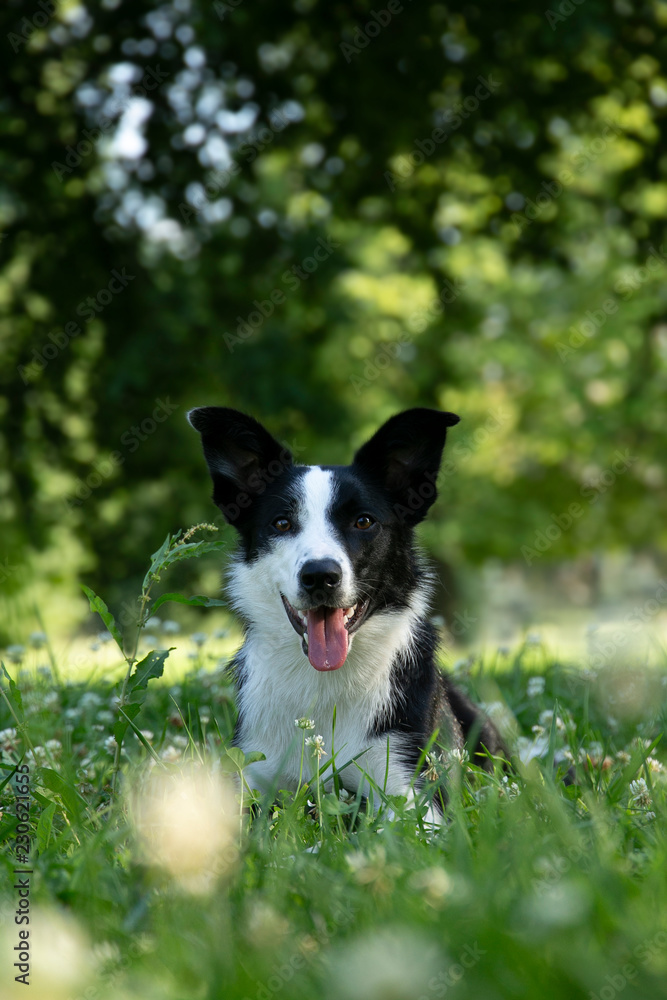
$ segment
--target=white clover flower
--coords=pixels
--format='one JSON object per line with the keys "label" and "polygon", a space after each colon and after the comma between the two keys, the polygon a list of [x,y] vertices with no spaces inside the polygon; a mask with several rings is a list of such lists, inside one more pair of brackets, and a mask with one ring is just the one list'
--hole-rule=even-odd
{"label": "white clover flower", "polygon": [[229,630],[225,628],[222,628],[215,630],[213,634],[214,638],[219,639],[223,639],[227,638],[229,634]]}
{"label": "white clover flower", "polygon": [[45,744],[45,748],[53,755],[58,755],[62,750],[62,744],[59,740],[55,739],[49,739]]}
{"label": "white clover flower", "polygon": [[165,620],[162,624],[162,629],[164,633],[171,634],[175,634],[181,631],[181,627],[178,622],[171,620]]}
{"label": "white clover flower", "polygon": [[652,803],[651,795],[645,780],[646,779],[640,778],[630,782],[629,789],[631,794],[629,804],[639,806],[642,808],[648,808]]}
{"label": "white clover flower", "polygon": [[81,697],[79,701],[79,708],[84,711],[88,709],[95,708],[102,704],[102,699],[95,691],[86,691]]}
{"label": "white clover flower", "polygon": [[162,621],[158,616],[154,615],[148,618],[145,624],[147,628],[152,629],[159,629],[162,623]]}
{"label": "white clover flower", "polygon": [[[553,710],[544,710],[539,717],[539,723],[543,726],[551,728],[552,721],[554,713]],[[556,720],[556,728],[558,732],[564,732],[566,727],[561,717],[557,715]]]}
{"label": "white clover flower", "polygon": [[307,737],[305,740],[305,744],[313,747],[313,756],[315,756],[319,759],[324,755],[326,755],[326,751],[324,747],[324,738],[320,735],[312,737]]}
{"label": "white clover flower", "polygon": [[660,774],[664,772],[665,769],[663,764],[656,758],[652,756],[648,756],[646,759],[646,763],[652,773]]}
{"label": "white clover flower", "polygon": [[616,753],[616,759],[621,765],[626,765],[630,762],[631,758],[631,754],[625,750],[621,750]]}
{"label": "white clover flower", "polygon": [[[513,781],[514,782],[509,783],[506,789],[506,793],[509,800],[512,801],[518,797],[521,793],[521,790],[517,783]],[[506,775],[503,779],[504,783],[508,781]]]}
{"label": "white clover flower", "polygon": [[539,633],[531,632],[526,635],[525,641],[527,645],[540,645],[542,641],[541,635]]}
{"label": "white clover flower", "polygon": [[14,728],[8,728],[0,731],[0,748],[9,751],[16,749],[18,742],[17,730]]}
{"label": "white clover flower", "polygon": [[102,630],[97,635],[97,639],[100,643],[105,644],[111,641],[113,637],[111,633],[107,630]]}
{"label": "white clover flower", "polygon": [[106,750],[111,753],[115,753],[118,745],[116,739],[112,736],[108,736],[104,741],[103,745]]}
{"label": "white clover flower", "polygon": [[541,696],[545,690],[545,678],[541,676],[535,676],[528,679],[527,694],[530,698]]}
{"label": "white clover flower", "polygon": [[438,766],[439,761],[437,759],[435,755],[430,754],[426,754],[425,759],[426,768],[424,774],[427,779],[431,781],[436,781],[440,774]]}
{"label": "white clover flower", "polygon": [[47,641],[47,635],[42,631],[33,631],[29,637],[29,642],[33,648],[41,648]]}
{"label": "white clover flower", "polygon": [[302,717],[294,720],[294,723],[297,728],[304,730],[315,730],[315,720],[310,719],[306,717]]}
{"label": "white clover flower", "polygon": [[12,644],[6,648],[6,653],[9,660],[13,663],[20,663],[24,657],[25,651],[25,647],[20,644]]}
{"label": "white clover flower", "polygon": [[196,632],[191,635],[192,640],[196,646],[200,648],[207,642],[208,638],[208,634],[203,632]]}
{"label": "white clover flower", "polygon": [[167,763],[174,763],[181,759],[182,752],[175,747],[170,745],[162,749],[159,756],[161,760]]}
{"label": "white clover flower", "polygon": [[468,762],[469,762],[470,758],[468,751],[464,748],[455,747],[446,752],[444,758],[446,762],[455,762],[462,766]]}

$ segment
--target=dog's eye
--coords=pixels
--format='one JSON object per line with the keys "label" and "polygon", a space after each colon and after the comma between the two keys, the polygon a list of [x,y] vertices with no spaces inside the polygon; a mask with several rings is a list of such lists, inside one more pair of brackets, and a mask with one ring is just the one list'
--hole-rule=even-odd
{"label": "dog's eye", "polygon": [[283,517],[279,517],[272,522],[272,526],[279,532],[284,533],[290,530],[292,526],[291,522],[287,518]]}
{"label": "dog's eye", "polygon": [[362,515],[358,517],[355,523],[355,527],[361,530],[365,530],[369,528],[374,524],[375,524],[375,520],[371,516],[367,515]]}

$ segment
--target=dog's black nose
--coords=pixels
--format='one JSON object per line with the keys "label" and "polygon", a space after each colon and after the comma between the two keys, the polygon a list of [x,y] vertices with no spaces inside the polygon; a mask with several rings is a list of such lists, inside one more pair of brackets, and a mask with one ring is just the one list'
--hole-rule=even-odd
{"label": "dog's black nose", "polygon": [[310,594],[321,592],[323,596],[330,594],[339,586],[342,580],[342,570],[339,564],[331,559],[322,559],[320,560],[308,560],[302,567],[300,574],[300,582],[304,590]]}

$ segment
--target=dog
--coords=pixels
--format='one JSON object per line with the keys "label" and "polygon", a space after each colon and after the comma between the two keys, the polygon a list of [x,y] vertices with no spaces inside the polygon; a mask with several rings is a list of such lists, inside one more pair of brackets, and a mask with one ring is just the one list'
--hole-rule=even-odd
{"label": "dog", "polygon": [[414,799],[414,776],[437,730],[439,743],[462,752],[466,744],[474,762],[492,771],[492,757],[508,754],[498,730],[435,664],[439,635],[429,619],[429,600],[435,579],[415,546],[414,531],[437,498],[436,482],[448,430],[459,422],[457,415],[425,408],[410,409],[393,416],[357,451],[350,466],[303,465],[255,419],[231,408],[204,406],[189,411],[188,422],[200,433],[204,455],[213,483],[213,500],[238,533],[240,545],[232,564],[228,592],[231,604],[244,622],[245,640],[235,660],[239,715],[233,743],[246,752],[261,750],[266,758],[251,763],[244,774],[252,786],[265,794],[298,787],[303,767],[303,745],[295,723],[302,717],[312,720],[327,754],[334,753],[339,782],[351,793],[374,791],[375,809],[381,793]]}

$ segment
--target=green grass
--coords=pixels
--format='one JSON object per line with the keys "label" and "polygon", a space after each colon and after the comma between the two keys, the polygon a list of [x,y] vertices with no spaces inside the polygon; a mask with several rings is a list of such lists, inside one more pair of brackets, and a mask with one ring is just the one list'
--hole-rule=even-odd
{"label": "green grass", "polygon": [[[329,752],[321,758],[322,778],[313,777],[316,759],[304,744],[304,786],[297,795],[281,794],[276,803],[260,802],[252,820],[232,779],[244,761],[229,745],[235,712],[229,678],[205,643],[191,672],[175,685],[156,677],[124,704],[139,706],[123,737],[120,754],[112,738],[123,684],[57,682],[52,670],[34,671],[28,658],[4,677],[0,707],[2,759],[0,930],[3,954],[0,994],[54,1000],[158,1000],[310,998],[374,998],[378,1000],[562,998],[667,997],[667,907],[666,780],[660,740],[666,724],[667,674],[665,667],[618,663],[595,673],[553,660],[540,646],[520,646],[511,655],[459,663],[460,682],[506,725],[518,752],[514,774],[490,776],[435,754],[425,799],[447,783],[451,799],[445,825],[433,832],[420,820],[420,810],[376,791],[378,815],[367,812],[357,798],[325,790],[332,765]],[[13,984],[13,947],[19,943],[14,885],[16,816],[13,770],[21,759],[29,765],[31,782],[31,992]]]}

